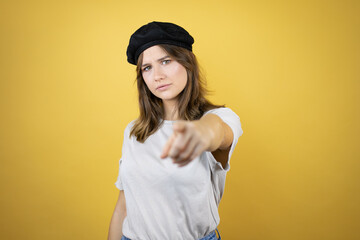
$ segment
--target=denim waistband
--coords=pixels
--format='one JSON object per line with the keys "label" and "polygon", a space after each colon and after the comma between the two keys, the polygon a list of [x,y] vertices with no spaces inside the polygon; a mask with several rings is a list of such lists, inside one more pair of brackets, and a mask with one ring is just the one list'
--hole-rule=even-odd
{"label": "denim waistband", "polygon": [[[221,240],[220,234],[217,228],[215,232],[215,230],[211,232],[211,233],[204,237],[198,240]],[[132,240],[124,236],[122,236],[121,240]],[[217,238],[216,231],[218,234],[219,238]]]}
{"label": "denim waistband", "polygon": [[[198,240],[221,240],[221,238],[218,230],[217,228],[215,232],[215,230],[211,232],[211,233],[204,237]],[[216,233],[217,232],[219,236],[219,237],[218,239]]]}

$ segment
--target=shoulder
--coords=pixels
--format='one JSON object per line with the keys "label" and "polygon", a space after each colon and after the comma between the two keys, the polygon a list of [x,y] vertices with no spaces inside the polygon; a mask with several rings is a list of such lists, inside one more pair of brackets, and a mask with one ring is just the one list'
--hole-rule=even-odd
{"label": "shoulder", "polygon": [[130,135],[130,133],[135,123],[136,119],[135,119],[131,121],[130,121],[125,128],[124,132],[124,136],[129,137]]}
{"label": "shoulder", "polygon": [[219,108],[215,108],[207,111],[203,114],[205,115],[210,113],[215,114],[221,117],[223,116],[224,117],[230,117],[239,118],[239,116],[231,109],[227,107],[221,107]]}
{"label": "shoulder", "polygon": [[130,129],[131,131],[131,129],[134,125],[137,119],[133,119],[135,120],[130,121],[127,125],[125,129],[126,131],[126,129]]}
{"label": "shoulder", "polygon": [[221,108],[217,108],[209,110],[204,113],[204,115],[209,114],[215,114],[220,117],[223,121],[224,122],[233,130],[234,134],[236,137],[241,136],[243,132],[241,127],[240,118],[233,110],[227,107],[219,107]]}

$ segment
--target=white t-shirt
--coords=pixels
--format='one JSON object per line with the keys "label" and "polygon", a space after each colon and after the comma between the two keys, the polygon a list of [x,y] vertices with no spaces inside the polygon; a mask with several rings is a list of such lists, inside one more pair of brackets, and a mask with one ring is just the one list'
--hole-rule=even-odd
{"label": "white t-shirt", "polygon": [[224,191],[226,172],[230,169],[229,161],[239,137],[243,134],[239,117],[230,108],[218,108],[205,112],[218,115],[232,129],[234,137],[228,158],[228,162],[225,168],[214,158],[211,152],[205,152],[185,166],[180,167],[172,162],[171,158],[161,159],[160,156],[164,146],[168,139],[173,133],[172,126],[175,121],[165,121],[156,132],[146,139],[144,143],[137,142],[135,136],[129,137],[134,121],[130,122],[124,132],[124,140],[122,150],[122,156],[119,162],[119,174],[115,184],[117,188],[124,191],[126,202],[127,215],[124,220],[122,230],[124,235],[133,240],[186,240],[202,238],[215,229],[219,223],[218,205]]}

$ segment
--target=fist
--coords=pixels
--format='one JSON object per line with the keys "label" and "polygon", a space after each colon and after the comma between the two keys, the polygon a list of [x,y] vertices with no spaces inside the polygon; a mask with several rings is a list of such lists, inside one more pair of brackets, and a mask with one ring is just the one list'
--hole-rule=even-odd
{"label": "fist", "polygon": [[192,121],[181,121],[174,122],[173,129],[173,133],[168,140],[163,149],[161,156],[161,158],[171,157],[174,163],[179,164],[179,166],[184,166],[197,157],[201,155],[200,154],[208,149],[210,145],[210,141],[211,137],[207,135],[209,135],[210,131],[207,131],[205,127],[200,124],[198,120]]}

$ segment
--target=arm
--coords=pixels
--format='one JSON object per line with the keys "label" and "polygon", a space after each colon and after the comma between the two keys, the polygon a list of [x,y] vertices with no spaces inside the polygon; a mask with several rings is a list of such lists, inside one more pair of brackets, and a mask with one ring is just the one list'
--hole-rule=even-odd
{"label": "arm", "polygon": [[125,199],[124,192],[123,190],[120,190],[119,195],[112,218],[110,224],[108,236],[108,240],[120,240],[122,236],[122,229],[123,221],[126,215],[126,203]]}
{"label": "arm", "polygon": [[221,164],[224,169],[226,165],[228,160],[228,155],[230,151],[231,145],[233,141],[234,135],[232,130],[226,123],[222,121],[220,117],[214,114],[208,114],[199,119],[201,120],[203,125],[208,126],[214,126],[218,125],[218,127],[212,127],[214,128],[209,127],[210,131],[214,131],[216,133],[213,133],[215,139],[213,142],[214,145],[207,150],[212,152],[212,154],[217,161],[221,163]]}
{"label": "arm", "polygon": [[200,120],[190,121],[179,121],[174,124],[174,132],[166,144],[163,150],[162,158],[169,157],[173,158],[173,160],[181,166],[185,165],[198,156],[204,151],[211,151],[217,161],[219,161],[224,167],[227,161],[227,157],[234,137],[231,128],[221,120],[221,118],[214,114],[208,114],[203,116]]}
{"label": "arm", "polygon": [[231,146],[233,139],[233,133],[230,127],[224,122],[222,120],[220,117],[214,114],[208,114],[204,116],[199,120],[199,124],[203,126],[207,129],[208,129],[208,136],[211,140],[211,141],[210,145],[206,151],[210,151],[212,152],[218,150],[229,150]]}

